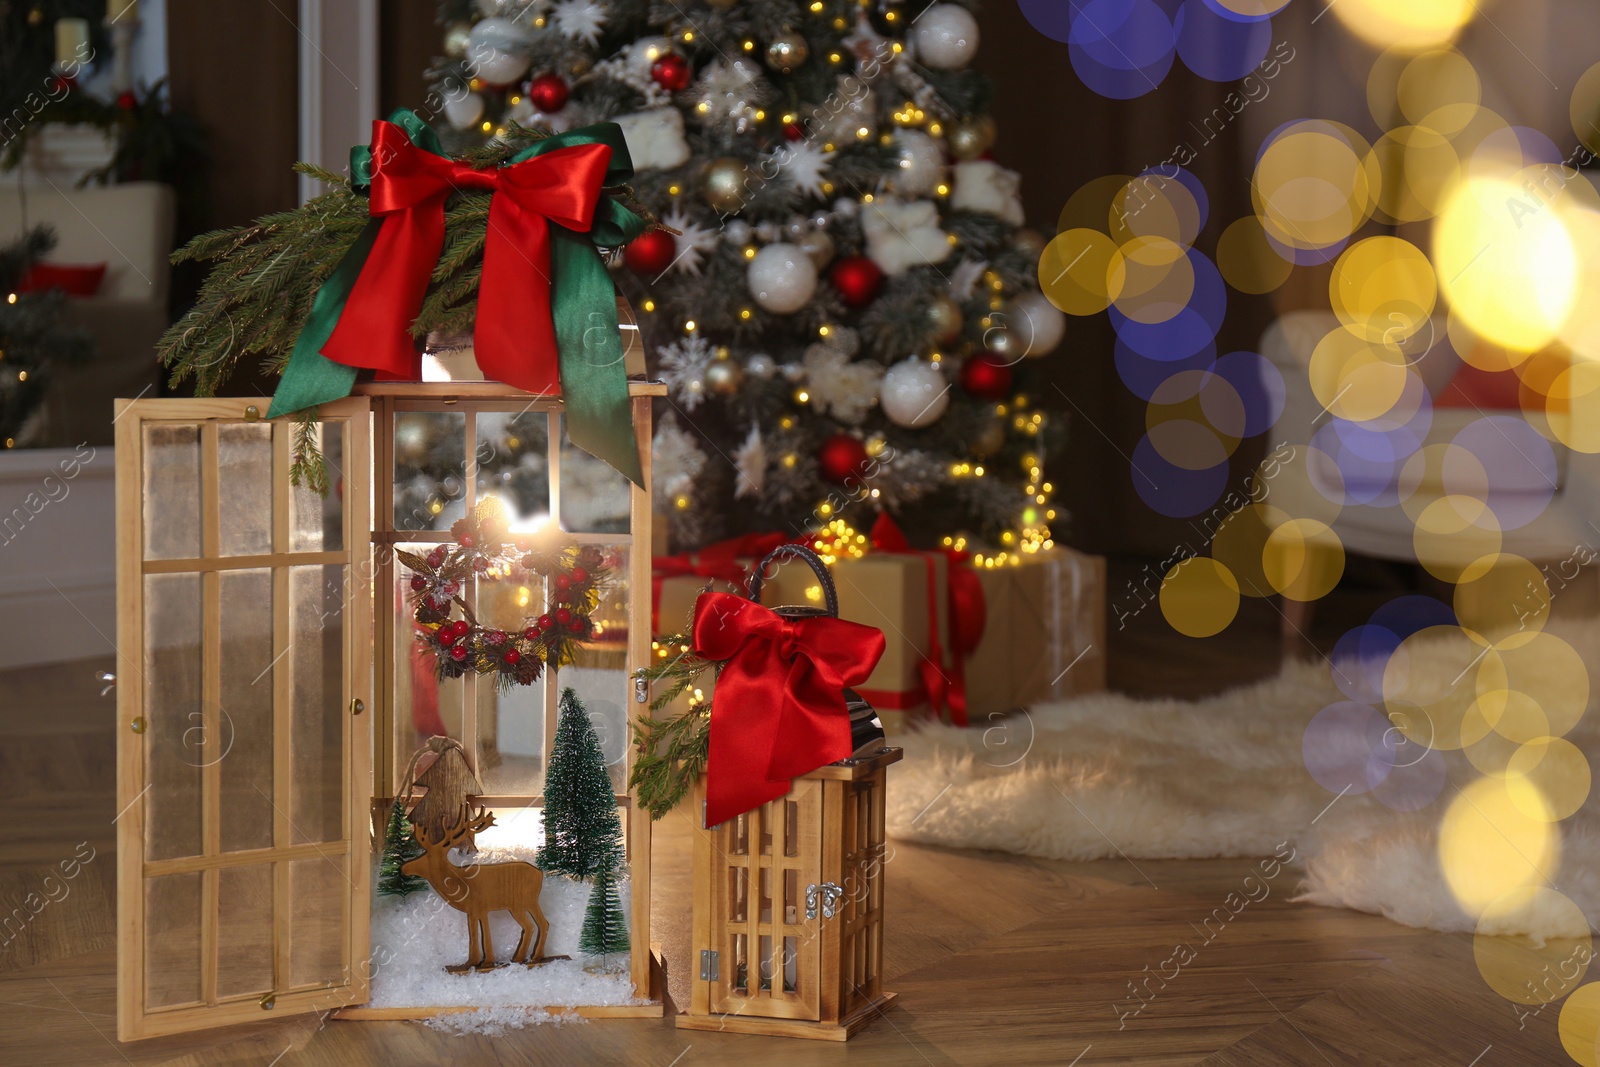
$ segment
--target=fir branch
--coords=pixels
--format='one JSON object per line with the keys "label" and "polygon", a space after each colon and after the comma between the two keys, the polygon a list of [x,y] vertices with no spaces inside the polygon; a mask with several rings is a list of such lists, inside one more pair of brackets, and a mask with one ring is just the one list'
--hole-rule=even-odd
{"label": "fir branch", "polygon": [[316,408],[304,410],[296,421],[293,433],[293,457],[289,472],[290,484],[296,486],[303,486],[320,495],[326,495],[329,487],[328,473],[324,457],[320,448]]}

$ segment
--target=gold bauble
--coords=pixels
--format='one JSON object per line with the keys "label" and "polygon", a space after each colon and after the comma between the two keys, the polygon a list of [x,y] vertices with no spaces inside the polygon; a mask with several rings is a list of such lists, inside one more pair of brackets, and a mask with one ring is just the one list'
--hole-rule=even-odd
{"label": "gold bauble", "polygon": [[467,56],[470,46],[470,26],[465,23],[452,23],[445,30],[443,45],[445,56],[456,59],[461,59]]}
{"label": "gold bauble", "polygon": [[774,37],[769,43],[766,50],[766,63],[770,68],[783,74],[789,74],[805,63],[809,55],[809,47],[804,37],[797,33],[787,32]]}
{"label": "gold bauble", "polygon": [[951,127],[948,134],[948,142],[951,152],[958,160],[969,161],[977,159],[995,143],[997,133],[994,121],[990,116],[985,115],[971,120],[959,122]]}
{"label": "gold bauble", "polygon": [[835,243],[829,234],[820,230],[814,230],[802,236],[797,243],[807,254],[819,271],[823,269],[832,260],[835,253]]}
{"label": "gold bauble", "polygon": [[960,335],[964,325],[964,318],[960,305],[950,297],[942,294],[935,297],[926,309],[925,314],[930,332],[930,340],[937,345],[947,345],[955,341]]}
{"label": "gold bauble", "polygon": [[45,17],[45,13],[41,7],[35,6],[29,10],[27,17],[27,21],[30,27],[37,27],[43,24]]}
{"label": "gold bauble", "polygon": [[1047,246],[1047,240],[1037,231],[1030,228],[1021,228],[1013,235],[1013,246],[1031,261],[1037,262],[1042,256]]}
{"label": "gold bauble", "polygon": [[712,361],[706,369],[704,376],[706,388],[713,393],[726,396],[737,392],[742,383],[743,369],[738,362],[728,359]]}
{"label": "gold bauble", "polygon": [[987,458],[999,452],[1005,445],[1005,424],[1000,418],[994,418],[985,424],[970,441],[968,446],[974,455],[980,458]]}
{"label": "gold bauble", "polygon": [[711,161],[706,167],[702,195],[708,205],[717,211],[726,214],[738,213],[744,206],[746,167],[742,161],[733,157],[721,157]]}
{"label": "gold bauble", "polygon": [[1026,343],[1009,329],[998,324],[984,332],[983,346],[1009,363],[1014,363],[1025,355]]}

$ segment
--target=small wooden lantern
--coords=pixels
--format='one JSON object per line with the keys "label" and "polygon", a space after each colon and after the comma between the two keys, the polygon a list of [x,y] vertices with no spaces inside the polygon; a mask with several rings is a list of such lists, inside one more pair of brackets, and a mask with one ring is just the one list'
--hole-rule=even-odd
{"label": "small wooden lantern", "polygon": [[[693,865],[694,904],[691,965],[695,970],[689,1011],[676,1016],[679,1028],[844,1041],[878,1015],[896,997],[882,988],[886,768],[902,758],[902,749],[868,744],[853,757],[816,769],[794,780],[791,793],[714,827],[696,829]],[[831,615],[838,612],[832,581],[819,563],[817,567]],[[693,811],[705,811],[705,780],[696,784]],[[781,615],[821,614],[816,607],[774,609]]]}

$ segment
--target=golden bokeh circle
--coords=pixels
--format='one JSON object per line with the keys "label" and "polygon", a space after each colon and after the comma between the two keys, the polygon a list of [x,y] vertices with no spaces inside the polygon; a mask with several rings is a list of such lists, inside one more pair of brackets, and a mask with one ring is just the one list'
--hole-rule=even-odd
{"label": "golden bokeh circle", "polygon": [[1555,826],[1546,818],[1530,818],[1513,798],[1504,781],[1483,777],[1460,789],[1441,819],[1438,835],[1439,860],[1448,888],[1461,907],[1471,916],[1481,916],[1497,899],[1524,887],[1549,883],[1560,866],[1560,840]]}
{"label": "golden bokeh circle", "polygon": [[1059,214],[1056,227],[1058,234],[1075,229],[1085,229],[1104,231],[1113,204],[1132,179],[1130,175],[1112,174],[1093,179],[1078,188],[1068,200]]}
{"label": "golden bokeh circle", "polygon": [[1273,529],[1263,550],[1263,569],[1271,588],[1291,601],[1309,603],[1326,596],[1337,584],[1344,571],[1345,557],[1343,544],[1330,526],[1313,519],[1288,519]]}
{"label": "golden bokeh circle", "polygon": [[1078,316],[1090,316],[1104,312],[1111,303],[1107,272],[1119,249],[1110,237],[1098,230],[1075,228],[1059,234],[1048,243],[1039,261],[1039,282],[1041,291],[1054,306],[1065,313]]}
{"label": "golden bokeh circle", "polygon": [[1400,111],[1409,122],[1418,123],[1445,108],[1467,105],[1476,107],[1482,100],[1482,83],[1477,71],[1466,57],[1454,49],[1437,49],[1418,54],[1409,61],[1399,76],[1396,87],[1396,100]]}
{"label": "golden bokeh circle", "polygon": [[1600,63],[1588,69],[1577,81],[1570,98],[1569,114],[1572,128],[1580,143],[1590,152],[1600,153]]}
{"label": "golden bokeh circle", "polygon": [[1349,246],[1337,261],[1329,283],[1330,304],[1342,322],[1369,343],[1393,347],[1403,344],[1430,322],[1439,290],[1432,265],[1422,251],[1401,237],[1375,236]]}
{"label": "golden bokeh circle", "polygon": [[1190,637],[1201,638],[1213,636],[1227,627],[1236,616],[1240,601],[1239,585],[1232,574],[1224,565],[1208,557],[1192,557],[1175,565],[1164,577],[1159,594],[1159,600],[1164,617],[1175,630]]}
{"label": "golden bokeh circle", "polygon": [[1511,740],[1522,744],[1544,736],[1563,737],[1581,720],[1589,700],[1590,684],[1583,658],[1571,644],[1549,632],[1521,632],[1496,642],[1492,654],[1481,658],[1474,681],[1475,693],[1484,698],[1493,727]]}
{"label": "golden bokeh circle", "polygon": [[1376,212],[1380,220],[1394,223],[1423,221],[1435,217],[1454,185],[1460,180],[1461,162],[1454,144],[1445,133],[1425,126],[1402,126],[1386,132],[1372,146],[1372,159],[1383,175]]}
{"label": "golden bokeh circle", "polygon": [[[1593,782],[1588,758],[1576,745],[1564,738],[1542,736],[1521,744],[1507,762],[1506,775],[1513,800],[1527,815],[1536,816],[1542,812],[1556,822],[1565,819],[1578,812],[1588,797]],[[1535,803],[1520,787],[1520,782],[1535,790],[1544,803]]]}
{"label": "golden bokeh circle", "polygon": [[1579,1067],[1600,1067],[1600,982],[1592,982],[1582,986],[1570,995],[1562,1006],[1558,1022],[1559,1035],[1564,1049]]}
{"label": "golden bokeh circle", "polygon": [[[1477,922],[1473,944],[1475,961],[1484,980],[1497,994],[1511,1002],[1530,1006],[1551,1003],[1570,993],[1594,955],[1588,921],[1577,904],[1558,891],[1542,886],[1521,886],[1489,902]],[[1534,938],[1524,932],[1533,928],[1554,935]]]}
{"label": "golden bokeh circle", "polygon": [[1471,20],[1477,9],[1476,0],[1342,0],[1329,8],[1348,29],[1370,45],[1381,48],[1397,48],[1418,52],[1451,44]]}
{"label": "golden bokeh circle", "polygon": [[1386,712],[1394,726],[1412,742],[1441,751],[1453,751],[1463,748],[1463,727],[1474,710],[1476,694],[1470,686],[1452,679],[1468,679],[1489,652],[1463,637],[1457,626],[1438,626],[1425,628],[1405,638],[1390,656],[1383,674],[1383,700]]}
{"label": "golden bokeh circle", "polygon": [[1195,276],[1192,262],[1183,246],[1163,236],[1136,236],[1117,248],[1107,268],[1107,288],[1113,304],[1128,318],[1136,322],[1153,325],[1169,321],[1186,307],[1194,293]]}
{"label": "golden bokeh circle", "polygon": [[1470,582],[1488,572],[1498,558],[1502,545],[1502,530],[1492,511],[1483,500],[1459,494],[1445,494],[1430,500],[1414,518],[1413,548],[1417,561],[1432,575],[1445,581],[1456,583]]}
{"label": "golden bokeh circle", "polygon": [[1546,420],[1552,434],[1563,444],[1574,451],[1585,454],[1600,454],[1600,362],[1585,360],[1573,364],[1560,371],[1549,386],[1545,410]]}
{"label": "golden bokeh circle", "polygon": [[1109,211],[1107,233],[1121,245],[1137,238],[1162,238],[1187,248],[1194,244],[1202,224],[1201,208],[1194,194],[1183,181],[1152,171],[1131,179],[1114,197]]}
{"label": "golden bokeh circle", "polygon": [[1355,422],[1366,422],[1381,418],[1390,412],[1404,395],[1410,376],[1405,355],[1401,350],[1369,342],[1360,328],[1342,326],[1327,334],[1314,348],[1308,371],[1309,381],[1316,400],[1335,417]]}
{"label": "golden bokeh circle", "polygon": [[1545,628],[1549,616],[1552,600],[1545,572],[1529,559],[1510,553],[1500,552],[1480,564],[1463,569],[1468,573],[1457,582],[1453,595],[1453,606],[1458,619],[1468,635],[1481,644],[1493,644],[1500,648],[1515,648]]}
{"label": "golden bokeh circle", "polygon": [[1256,167],[1252,184],[1253,202],[1270,238],[1296,249],[1323,249],[1345,241],[1370,218],[1376,207],[1382,184],[1382,169],[1364,138],[1348,127],[1324,120],[1305,120],[1291,125],[1264,148]]}
{"label": "golden bokeh circle", "polygon": [[1275,506],[1257,503],[1247,505],[1230,514],[1218,525],[1210,546],[1212,557],[1230,570],[1242,594],[1254,597],[1273,596],[1274,590],[1264,569],[1265,551],[1273,531],[1289,520],[1290,516]]}
{"label": "golden bokeh circle", "polygon": [[1270,241],[1260,218],[1251,214],[1235,221],[1226,228],[1219,239],[1216,251],[1216,264],[1227,283],[1240,292],[1257,295],[1277,290],[1292,275],[1294,264],[1280,255]]}

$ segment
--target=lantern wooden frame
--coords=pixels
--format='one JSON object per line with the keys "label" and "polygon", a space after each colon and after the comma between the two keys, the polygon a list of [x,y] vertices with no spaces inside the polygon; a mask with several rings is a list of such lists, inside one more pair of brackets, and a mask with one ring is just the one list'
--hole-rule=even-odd
{"label": "lantern wooden frame", "polygon": [[[693,980],[690,1009],[675,1019],[679,1028],[844,1041],[882,1012],[896,997],[882,987],[886,770],[903,757],[902,749],[885,747],[877,753],[829,764],[794,780],[791,793],[713,828],[697,828],[694,843]],[[704,780],[694,790],[695,810],[704,812]],[[827,888],[839,890],[831,904]]]}
{"label": "lantern wooden frame", "polygon": [[[116,411],[118,531],[118,1034],[125,1041],[259,1020],[264,1014],[335,1010],[336,1018],[421,1018],[454,1009],[364,1009],[370,994],[371,865],[394,794],[394,613],[383,599],[396,585],[392,545],[399,541],[448,541],[449,532],[398,531],[371,508],[374,488],[392,487],[393,459],[383,429],[405,408],[561,412],[560,399],[532,397],[495,382],[427,382],[360,386],[350,398],[321,406],[318,419],[339,433],[338,545],[301,545],[288,516],[304,495],[288,485],[294,424],[263,419],[267,398],[120,401]],[[650,819],[627,792],[619,792],[631,880],[629,980],[646,1005],[563,1008],[589,1017],[662,1016],[664,984],[650,941]],[[274,667],[248,722],[222,708],[225,687],[248,685],[229,675],[237,666],[224,653],[223,628],[237,607],[223,592],[244,573],[271,584],[270,635],[258,634],[257,651],[270,651]],[[240,850],[224,846],[224,737],[240,726],[258,730],[272,782],[266,846]],[[293,672],[290,581],[297,568],[317,568],[343,585],[321,593],[338,611],[322,644],[339,662],[322,664],[323,688],[301,692]],[[648,662],[651,516],[649,492],[633,486],[627,535],[580,535],[583,542],[629,546],[626,678]],[[162,641],[147,642],[152,621],[145,589],[171,575],[194,594],[193,626],[185,627],[182,701],[151,689],[146,674]],[[231,493],[227,442],[242,439],[256,447],[255,476],[269,470],[271,511],[262,549],[226,549],[222,507]],[[146,540],[169,475],[151,465],[153,433],[171,432],[184,441],[183,478],[193,483],[193,549],[153,553]],[[337,791],[322,767],[323,820],[339,830],[307,839],[294,820],[300,761],[315,756],[295,725],[307,714],[317,715],[323,737],[337,736]],[[242,879],[262,898],[249,926],[265,987],[229,989],[231,919],[223,915]],[[306,868],[332,861],[340,872],[339,902],[309,915],[296,908]],[[161,976],[160,953],[192,953],[194,993],[152,1002],[147,981]],[[631,382],[632,416],[647,481],[650,468],[650,400],[666,392],[659,384]],[[180,823],[194,840],[173,856],[146,856],[160,819],[180,809]],[[153,746],[171,744],[197,741],[206,760],[190,772]],[[326,966],[314,982],[293,980],[304,972],[296,946],[320,946]],[[554,732],[557,677],[545,679],[546,751]],[[187,887],[179,906],[152,910],[152,895],[169,894],[175,877]],[[542,803],[536,795],[486,796],[485,803]],[[628,731],[644,707],[629,689],[625,702]],[[172,929],[146,929],[148,915],[161,916]],[[624,744],[623,782],[631,770],[632,746]],[[168,788],[175,766],[182,791]]]}

